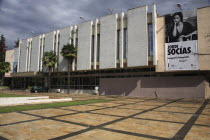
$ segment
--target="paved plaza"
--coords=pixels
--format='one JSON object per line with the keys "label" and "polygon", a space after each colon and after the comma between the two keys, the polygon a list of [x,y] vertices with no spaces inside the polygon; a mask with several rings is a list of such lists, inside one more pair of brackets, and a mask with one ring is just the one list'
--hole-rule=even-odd
{"label": "paved plaza", "polygon": [[108,97],[92,95],[66,94],[47,93],[42,95],[54,94],[54,97],[71,97],[76,100],[103,99],[109,99],[113,101],[108,102],[96,103],[84,105],[71,106],[36,110],[14,112],[10,113],[4,113],[0,114],[0,139],[13,139],[18,140],[35,139],[39,140],[46,139],[69,139],[74,140],[78,139],[87,140],[126,140],[149,139],[171,139],[210,140],[210,105],[209,100],[198,100],[176,99],[141,98],[117,97]]}

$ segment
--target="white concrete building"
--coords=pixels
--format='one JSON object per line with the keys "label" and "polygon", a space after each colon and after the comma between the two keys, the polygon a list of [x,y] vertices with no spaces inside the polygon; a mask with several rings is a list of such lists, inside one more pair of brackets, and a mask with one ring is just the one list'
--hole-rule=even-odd
{"label": "white concrete building", "polygon": [[[25,80],[30,79],[28,83],[33,84],[43,84],[44,80],[43,79],[47,72],[47,68],[43,66],[42,61],[43,53],[47,51],[55,51],[58,57],[58,61],[52,75],[52,89],[67,89],[67,69],[68,64],[66,59],[64,59],[60,53],[60,52],[64,44],[70,43],[77,47],[77,58],[72,65],[71,82],[70,88],[72,89],[72,92],[88,92],[98,86],[100,89],[100,94],[104,94],[106,95],[112,93],[117,95],[122,95],[160,97],[202,97],[206,96],[207,92],[199,92],[199,94],[193,95],[188,92],[184,95],[180,94],[177,96],[172,93],[166,94],[170,85],[166,86],[164,91],[161,85],[157,85],[150,87],[148,82],[148,87],[138,83],[138,78],[144,77],[152,77],[155,79],[145,79],[158,82],[157,77],[162,78],[168,77],[169,79],[175,75],[181,75],[186,76],[186,74],[198,76],[204,71],[208,72],[201,76],[208,77],[210,68],[201,68],[205,60],[210,60],[209,56],[200,62],[201,56],[199,59],[201,66],[199,70],[187,71],[182,70],[174,71],[166,71],[165,54],[165,17],[157,15],[155,5],[153,5],[153,12],[149,14],[147,6],[138,7],[128,10],[127,14],[123,13],[108,15],[99,19],[84,22],[77,25],[73,25],[20,41],[17,73],[13,73],[14,80],[19,81],[21,78]],[[206,24],[210,24],[210,20],[208,16],[199,14],[199,12],[206,12],[210,10],[210,6],[205,8],[197,9],[198,17],[198,34],[202,32],[203,28],[200,24],[200,17]],[[119,88],[121,85],[114,85],[117,83],[122,83],[125,82],[124,87],[118,90],[112,87],[113,91],[111,92],[106,85],[112,84]],[[175,81],[173,89],[175,90],[180,87]],[[182,78],[186,80],[186,77],[182,77],[176,81],[182,81]],[[198,39],[198,48],[202,46]],[[199,81],[204,83],[208,80],[204,79]],[[128,83],[129,87],[126,87],[126,80]],[[167,82],[167,78],[161,82]],[[141,90],[147,90],[142,94]],[[27,84],[23,83],[26,89]],[[202,87],[192,87],[198,89]],[[138,92],[134,90],[138,87]],[[112,80],[117,81],[113,84]],[[131,88],[129,93],[127,90]],[[203,51],[202,47],[199,49]],[[133,91],[137,92],[135,95]],[[130,77],[136,77],[133,79]],[[133,83],[133,89],[131,83]]]}

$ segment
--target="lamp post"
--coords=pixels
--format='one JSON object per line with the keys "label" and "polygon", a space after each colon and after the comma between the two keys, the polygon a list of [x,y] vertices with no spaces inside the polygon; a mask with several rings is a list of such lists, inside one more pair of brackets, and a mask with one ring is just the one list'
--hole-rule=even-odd
{"label": "lamp post", "polygon": [[182,13],[182,11],[181,4],[179,3],[177,3],[177,7],[179,7]]}
{"label": "lamp post", "polygon": [[113,11],[113,8],[110,8],[107,10],[111,12],[112,15]]}
{"label": "lamp post", "polygon": [[85,22],[87,21],[81,16],[80,15],[80,19],[81,19]]}
{"label": "lamp post", "polygon": [[33,31],[30,32],[36,36],[38,35]]}

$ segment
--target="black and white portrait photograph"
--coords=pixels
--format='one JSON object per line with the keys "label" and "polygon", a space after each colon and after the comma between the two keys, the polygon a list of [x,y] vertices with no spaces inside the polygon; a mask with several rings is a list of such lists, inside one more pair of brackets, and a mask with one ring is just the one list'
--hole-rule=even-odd
{"label": "black and white portrait photograph", "polygon": [[178,12],[171,14],[165,16],[166,32],[166,43],[175,42],[179,42],[193,40],[197,40],[197,20],[196,11],[192,10],[190,11]]}

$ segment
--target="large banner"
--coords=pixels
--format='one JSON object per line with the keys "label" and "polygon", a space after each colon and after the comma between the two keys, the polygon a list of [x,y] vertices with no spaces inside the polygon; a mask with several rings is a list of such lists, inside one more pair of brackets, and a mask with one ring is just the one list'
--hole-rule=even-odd
{"label": "large banner", "polygon": [[194,41],[185,41],[181,42],[167,43],[165,45],[165,49],[166,55],[165,53],[166,59],[166,69],[167,71],[174,70],[198,70],[198,63],[197,46],[197,40],[192,40]]}
{"label": "large banner", "polygon": [[166,32],[165,41],[166,39],[165,48],[165,55],[166,69],[167,71],[182,70],[198,70],[198,66],[197,45],[197,19],[196,10],[190,10],[192,11],[179,12],[169,15],[165,15]]}

